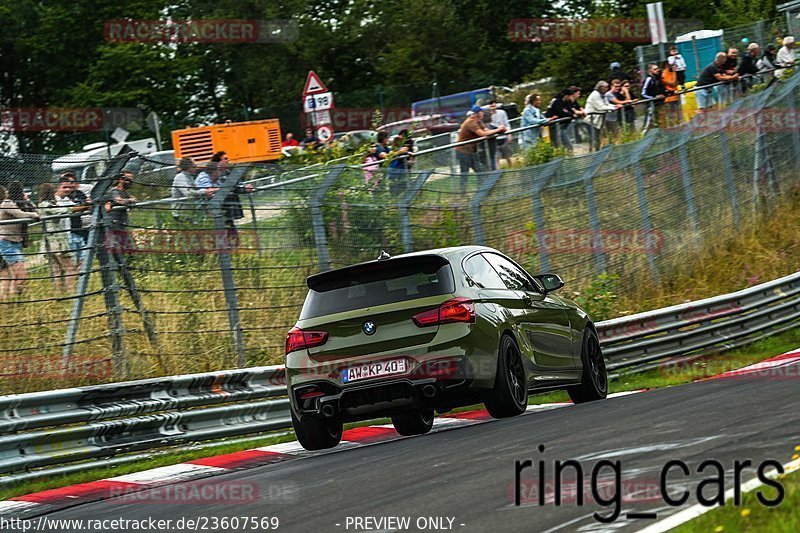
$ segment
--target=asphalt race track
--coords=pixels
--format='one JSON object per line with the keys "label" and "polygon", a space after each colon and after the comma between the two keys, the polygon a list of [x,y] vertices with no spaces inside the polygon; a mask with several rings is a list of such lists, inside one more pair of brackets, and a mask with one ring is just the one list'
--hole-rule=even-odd
{"label": "asphalt race track", "polygon": [[[727,471],[723,491],[733,487],[733,464],[749,459],[754,466],[769,458],[786,464],[800,441],[800,369],[796,362],[777,377],[736,377],[706,381],[612,398],[602,402],[531,412],[516,418],[460,427],[423,436],[337,450],[333,452],[237,471],[203,480],[207,483],[257,487],[258,497],[236,503],[156,503],[144,496],[137,501],[108,500],[80,505],[49,514],[49,518],[113,519],[150,517],[176,520],[182,517],[279,517],[278,531],[301,532],[372,531],[419,531],[510,532],[638,530],[696,502],[696,488],[701,480],[717,477],[713,468],[697,473],[698,464],[707,459],[719,461]],[[575,459],[581,462],[589,496],[582,507],[575,502],[576,483],[564,482],[562,505],[537,505],[535,494],[528,491],[531,482],[540,479],[530,468],[522,471],[522,506],[514,506],[515,460],[545,461],[547,487],[552,483],[553,462]],[[609,525],[596,522],[592,513],[610,514],[615,507],[591,501],[590,479],[592,467],[600,458],[620,462],[623,472],[621,483],[625,501],[621,503],[619,519]],[[693,495],[682,507],[671,507],[662,500],[657,481],[668,460],[684,460],[691,472],[687,477],[677,467],[671,472],[668,492],[677,498],[685,489]],[[598,479],[599,495],[608,503],[613,472],[608,468]],[[657,513],[657,519],[625,517],[630,513]],[[382,517],[408,517],[408,524],[378,520]],[[744,470],[743,482],[755,477],[755,468]],[[719,485],[704,488],[706,495],[714,495]],[[371,517],[377,520],[355,522],[355,518]],[[545,445],[543,454],[536,448]],[[230,528],[217,531],[246,530]]]}

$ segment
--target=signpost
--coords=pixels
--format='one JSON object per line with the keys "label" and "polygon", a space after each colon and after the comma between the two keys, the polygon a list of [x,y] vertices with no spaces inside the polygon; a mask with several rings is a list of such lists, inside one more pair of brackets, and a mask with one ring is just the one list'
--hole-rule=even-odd
{"label": "signpost", "polygon": [[303,93],[303,108],[305,113],[307,113],[308,123],[315,128],[317,138],[320,142],[327,143],[333,138],[333,129],[331,117],[331,112],[334,106],[333,94],[325,86],[321,80],[313,71],[309,71]]}

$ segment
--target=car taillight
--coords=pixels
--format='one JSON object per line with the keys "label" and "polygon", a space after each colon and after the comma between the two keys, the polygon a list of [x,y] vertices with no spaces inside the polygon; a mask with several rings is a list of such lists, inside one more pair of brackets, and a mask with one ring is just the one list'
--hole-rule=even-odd
{"label": "car taillight", "polygon": [[288,354],[299,349],[310,348],[325,344],[328,338],[328,332],[322,331],[305,331],[295,327],[288,332],[286,340],[285,354]]}
{"label": "car taillight", "polygon": [[473,303],[469,298],[460,297],[445,301],[438,308],[422,312],[417,314],[412,317],[412,321],[419,327],[425,327],[434,325],[460,322],[467,323],[475,322],[475,312]]}

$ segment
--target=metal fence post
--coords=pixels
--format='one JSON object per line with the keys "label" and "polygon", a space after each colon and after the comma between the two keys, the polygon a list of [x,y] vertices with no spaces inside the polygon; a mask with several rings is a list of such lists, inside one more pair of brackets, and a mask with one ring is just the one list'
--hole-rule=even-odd
{"label": "metal fence post", "polygon": [[401,226],[401,238],[403,245],[404,252],[408,253],[413,251],[413,239],[410,224],[409,210],[411,204],[427,180],[431,175],[433,171],[424,171],[418,175],[416,179],[404,196],[401,202],[398,206]]}
{"label": "metal fence post", "polygon": [[733,219],[739,220],[739,211],[738,200],[732,162],[727,134],[723,128],[720,132],[720,152],[725,175],[726,191],[731,203]]}
{"label": "metal fence post", "polygon": [[225,220],[223,203],[238,185],[239,181],[246,171],[245,167],[236,167],[225,180],[220,188],[211,199],[210,206],[214,225],[216,250],[218,255],[229,322],[229,327],[231,332],[233,348],[236,355],[237,367],[245,367],[245,350],[242,325],[240,320],[238,298],[233,274],[230,250],[234,240],[239,240],[235,235],[235,227],[231,227],[232,221]]}
{"label": "metal fence post", "polygon": [[691,230],[695,238],[698,236],[699,227],[698,222],[693,185],[690,167],[688,159],[688,151],[687,147],[688,135],[683,140],[679,148],[679,155],[684,193]]}
{"label": "metal fence post", "polygon": [[660,281],[660,276],[658,266],[656,261],[653,236],[654,234],[650,217],[646,188],[641,162],[641,157],[644,153],[655,140],[661,130],[656,129],[642,140],[631,158],[631,165],[636,182],[637,192],[637,200],[643,229],[646,235],[647,256],[648,264],[654,283],[658,284]]}
{"label": "metal fence post", "polygon": [[252,220],[252,227],[254,232],[255,238],[255,242],[257,250],[257,253],[260,257],[262,254],[262,248],[259,233],[258,223],[257,219],[257,215],[253,198],[253,194],[248,194],[248,198],[249,204]]}
{"label": "metal fence post", "polygon": [[485,245],[485,239],[482,220],[481,209],[481,202],[490,192],[503,174],[503,171],[492,171],[486,178],[483,184],[481,185],[470,203],[470,207],[472,215],[472,219],[475,230],[475,242],[480,245]]}
{"label": "metal fence post", "polygon": [[612,146],[608,146],[597,153],[584,173],[582,178],[586,192],[589,220],[593,235],[592,244],[593,254],[598,275],[607,271],[607,263],[603,246],[603,242],[599,214],[597,207],[593,180],[597,170],[611,152]]}
{"label": "metal fence post", "polygon": [[531,181],[532,204],[534,220],[536,231],[536,238],[540,263],[539,270],[543,273],[548,273],[551,269],[547,247],[545,218],[543,206],[541,200],[541,192],[552,175],[556,172],[563,162],[564,158],[560,158],[548,162],[540,174]]}
{"label": "metal fence post", "polygon": [[[791,132],[794,166],[797,171],[800,171],[800,132],[796,126],[795,128],[791,128]],[[790,116],[795,114],[798,109],[797,104],[797,98],[794,89],[788,93],[787,97],[790,111],[791,111]]]}
{"label": "metal fence post", "polygon": [[101,211],[104,207],[102,201],[111,185],[111,178],[122,170],[127,162],[135,154],[124,147],[119,155],[110,161],[103,176],[94,186],[91,193],[91,198],[93,202],[92,215],[92,225],[88,234],[85,252],[77,284],[76,295],[67,329],[62,355],[62,368],[68,368],[73,351],[73,347],[76,341],[91,274],[94,257],[97,247],[100,243],[101,231],[99,225]]}
{"label": "metal fence post", "polygon": [[[108,323],[112,347],[111,353],[112,365],[115,375],[124,379],[128,377],[130,372],[130,363],[124,345],[124,327],[122,321],[122,310],[119,298],[119,286],[116,275],[118,266],[114,256],[114,252],[109,250],[109,237],[116,239],[113,232],[110,228],[110,217],[105,213],[101,218],[101,239],[97,251]],[[120,245],[125,246],[125,242],[110,245],[112,248]]]}
{"label": "metal fence post", "polygon": [[322,201],[328,191],[338,179],[345,169],[344,165],[338,165],[328,172],[325,176],[319,188],[314,194],[309,202],[311,213],[313,234],[317,250],[319,270],[324,271],[330,270],[331,262],[322,208]]}

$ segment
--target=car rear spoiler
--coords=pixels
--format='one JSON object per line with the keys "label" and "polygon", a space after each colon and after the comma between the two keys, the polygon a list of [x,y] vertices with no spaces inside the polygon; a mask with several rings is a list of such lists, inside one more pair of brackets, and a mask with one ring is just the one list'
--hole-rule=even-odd
{"label": "car rear spoiler", "polygon": [[370,261],[315,274],[306,278],[309,289],[319,292],[323,292],[348,286],[354,281],[364,282],[377,281],[398,275],[407,275],[416,272],[434,273],[443,266],[449,264],[448,260],[442,256],[434,254],[420,255],[400,256],[395,258]]}

